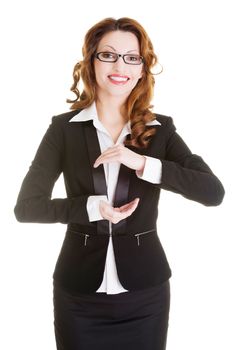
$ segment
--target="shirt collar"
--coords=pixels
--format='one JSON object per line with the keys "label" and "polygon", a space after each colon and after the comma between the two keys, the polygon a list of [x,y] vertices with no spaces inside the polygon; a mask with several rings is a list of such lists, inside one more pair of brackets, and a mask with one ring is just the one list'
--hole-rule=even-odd
{"label": "shirt collar", "polygon": [[[98,117],[95,100],[89,107],[82,109],[83,110],[68,121],[71,122],[82,122],[92,120],[95,127],[100,130],[106,132],[106,130],[101,122]],[[154,121],[147,122],[146,125],[150,125],[148,126],[155,125],[161,125],[161,123],[157,120],[152,120]],[[129,121],[125,124],[124,128],[126,128],[127,132],[127,133],[131,133],[130,121]]]}

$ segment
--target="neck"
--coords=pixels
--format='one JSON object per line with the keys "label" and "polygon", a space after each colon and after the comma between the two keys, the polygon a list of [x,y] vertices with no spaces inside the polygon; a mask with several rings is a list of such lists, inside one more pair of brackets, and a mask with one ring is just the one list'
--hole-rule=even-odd
{"label": "neck", "polygon": [[120,125],[118,124],[124,125],[127,121],[126,117],[123,114],[123,108],[124,104],[123,101],[117,99],[113,97],[109,97],[108,100],[104,100],[99,98],[96,101],[96,106],[99,120],[105,124],[114,125]]}

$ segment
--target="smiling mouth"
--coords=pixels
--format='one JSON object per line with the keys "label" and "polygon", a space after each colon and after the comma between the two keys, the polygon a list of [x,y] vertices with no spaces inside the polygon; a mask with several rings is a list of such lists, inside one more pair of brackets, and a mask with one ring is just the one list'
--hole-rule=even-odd
{"label": "smiling mouth", "polygon": [[126,76],[109,75],[108,77],[111,81],[112,82],[116,84],[123,84],[127,82],[130,78],[129,78]]}

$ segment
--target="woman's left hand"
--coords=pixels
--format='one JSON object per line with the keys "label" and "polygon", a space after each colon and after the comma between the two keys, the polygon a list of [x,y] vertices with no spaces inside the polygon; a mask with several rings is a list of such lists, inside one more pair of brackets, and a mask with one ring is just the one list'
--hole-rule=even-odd
{"label": "woman's left hand", "polygon": [[123,145],[119,144],[112,147],[110,147],[101,154],[96,160],[93,166],[96,168],[97,167],[101,164],[112,162],[119,162],[130,168],[134,170],[142,171],[144,168],[145,163],[146,159],[145,157],[132,151]]}

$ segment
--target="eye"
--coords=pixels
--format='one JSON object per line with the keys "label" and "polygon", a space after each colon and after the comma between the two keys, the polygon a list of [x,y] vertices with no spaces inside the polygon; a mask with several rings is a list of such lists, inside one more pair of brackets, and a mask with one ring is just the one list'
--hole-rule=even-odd
{"label": "eye", "polygon": [[115,57],[115,53],[107,52],[102,52],[101,55],[102,58],[107,59],[114,59]]}
{"label": "eye", "polygon": [[138,61],[139,60],[138,56],[129,56],[129,59],[132,61]]}
{"label": "eye", "polygon": [[127,55],[126,57],[127,61],[133,63],[137,63],[141,62],[141,57],[138,55]]}

